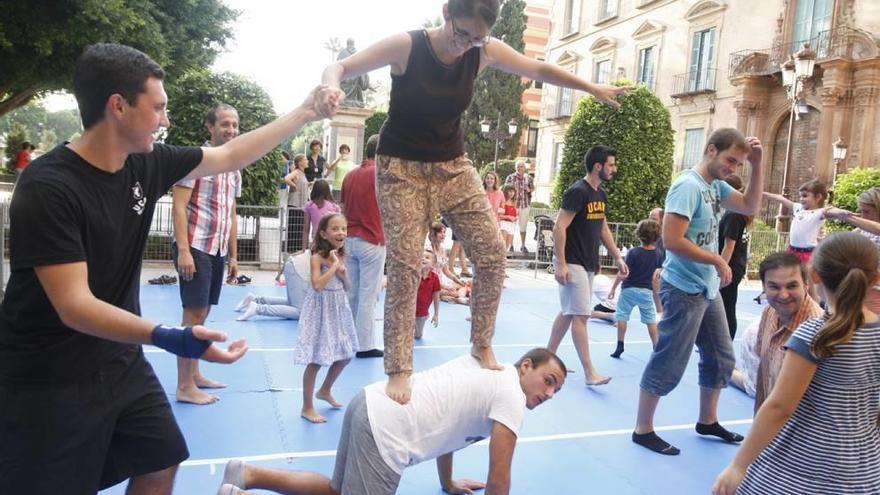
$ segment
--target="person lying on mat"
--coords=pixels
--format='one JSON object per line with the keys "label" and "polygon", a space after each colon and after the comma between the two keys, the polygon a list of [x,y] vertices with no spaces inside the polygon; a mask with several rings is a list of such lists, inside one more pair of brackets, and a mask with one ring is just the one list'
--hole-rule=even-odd
{"label": "person lying on mat", "polygon": [[[501,371],[483,369],[473,356],[467,355],[414,375],[412,399],[404,406],[385,395],[385,381],[369,385],[352,399],[346,412],[337,451],[333,479],[311,472],[273,469],[231,460],[227,465],[218,495],[243,495],[246,489],[263,489],[283,493],[335,495],[382,495],[396,493],[404,468],[435,458],[441,485],[446,493],[469,493],[473,490],[486,488],[488,494],[509,493],[512,457],[526,408],[532,409],[550,399],[560,390],[565,380],[567,368],[558,356],[543,348],[535,348],[526,353],[512,366],[507,366]],[[469,479],[453,480],[452,475],[453,452],[489,437],[489,471],[486,483]]]}

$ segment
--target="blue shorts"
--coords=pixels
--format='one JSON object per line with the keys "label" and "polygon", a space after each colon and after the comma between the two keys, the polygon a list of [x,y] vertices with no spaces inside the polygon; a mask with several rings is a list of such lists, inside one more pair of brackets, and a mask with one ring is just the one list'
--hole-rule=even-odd
{"label": "blue shorts", "polygon": [[697,346],[700,352],[699,375],[699,386],[716,389],[726,388],[735,364],[735,355],[728,329],[726,316],[721,298],[707,299],[703,293],[690,294],[680,290],[665,280],[661,280],[660,299],[664,310],[663,317],[658,326],[658,341],[642,375],[640,386],[645,391],[658,396],[665,396],[677,386],[693,353],[693,345]]}
{"label": "blue shorts", "polygon": [[[225,257],[218,255],[210,255],[194,248],[189,248],[194,261],[195,269],[192,280],[186,281],[179,277],[181,301],[184,308],[202,308],[218,304],[224,276],[224,269]],[[176,244],[172,249],[172,258],[176,270],[178,258]]]}
{"label": "blue shorts", "polygon": [[656,312],[653,297],[653,290],[636,287],[629,287],[621,290],[617,303],[617,308],[615,314],[615,321],[628,321],[634,307],[638,307],[640,312],[641,322],[645,324],[651,324],[656,323]]}

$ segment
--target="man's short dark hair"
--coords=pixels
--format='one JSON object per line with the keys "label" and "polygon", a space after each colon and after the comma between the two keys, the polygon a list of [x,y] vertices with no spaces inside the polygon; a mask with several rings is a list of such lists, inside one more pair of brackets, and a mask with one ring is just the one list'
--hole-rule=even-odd
{"label": "man's short dark hair", "polygon": [[220,103],[207,112],[205,119],[205,123],[212,126],[216,124],[217,118],[217,114],[219,111],[230,110],[238,113],[236,108],[228,104]]}
{"label": "man's short dark hair", "polygon": [[310,149],[316,145],[321,146],[319,147],[323,148],[323,144],[320,140],[316,139],[314,139],[310,142],[309,149]]}
{"label": "man's short dark hair", "polygon": [[370,159],[375,158],[379,140],[379,134],[375,134],[370,136],[366,144],[366,157]]}
{"label": "man's short dark hair", "polygon": [[708,154],[710,145],[713,145],[718,154],[732,147],[741,151],[750,152],[751,148],[748,142],[742,133],[738,130],[734,128],[722,128],[715,131],[710,135],[707,143],[704,149],[704,156]]}
{"label": "man's short dark hair", "polygon": [[794,254],[787,252],[776,252],[767,256],[759,265],[759,275],[763,285],[765,281],[765,276],[768,271],[783,268],[797,268],[800,272],[802,280],[806,285],[807,281],[807,269],[805,264]]}
{"label": "man's short dark hair", "polygon": [[606,163],[608,157],[617,155],[617,151],[612,147],[604,145],[597,145],[590,148],[585,155],[584,160],[584,164],[587,174],[591,173],[596,163],[602,164]]}
{"label": "man's short dark hair", "polygon": [[107,99],[114,94],[119,94],[131,105],[135,104],[138,96],[145,91],[145,85],[148,78],[164,79],[165,74],[161,66],[141,51],[120,44],[100,43],[87,47],[77,61],[73,84],[73,91],[77,101],[82,120],[83,128],[86,130],[103,120]]}
{"label": "man's short dark hair", "polygon": [[514,365],[517,369],[521,366],[525,359],[531,360],[533,367],[536,368],[551,360],[555,361],[563,372],[566,373],[568,369],[563,361],[555,353],[545,348],[539,347],[532,349],[522,356]]}
{"label": "man's short dark hair", "polygon": [[31,145],[32,144],[28,141],[24,141],[23,143],[22,141],[21,148],[22,150],[29,149]]}

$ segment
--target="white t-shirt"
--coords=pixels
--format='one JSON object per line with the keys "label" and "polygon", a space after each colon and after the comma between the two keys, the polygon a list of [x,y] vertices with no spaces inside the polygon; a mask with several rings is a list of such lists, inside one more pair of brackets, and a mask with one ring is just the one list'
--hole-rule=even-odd
{"label": "white t-shirt", "polygon": [[800,203],[795,203],[793,207],[793,212],[792,223],[790,229],[790,237],[789,244],[794,247],[799,248],[813,248],[817,246],[818,242],[818,235],[824,219],[824,209],[805,210]]}
{"label": "white t-shirt", "polygon": [[402,405],[390,399],[385,393],[386,381],[374,383],[365,388],[368,416],[379,452],[386,464],[400,474],[404,468],[460,449],[490,436],[494,421],[499,422],[518,435],[526,409],[526,398],[521,387],[517,370],[513,365],[506,365],[503,371],[483,370],[474,358],[467,355],[412,376],[412,398],[408,404]]}

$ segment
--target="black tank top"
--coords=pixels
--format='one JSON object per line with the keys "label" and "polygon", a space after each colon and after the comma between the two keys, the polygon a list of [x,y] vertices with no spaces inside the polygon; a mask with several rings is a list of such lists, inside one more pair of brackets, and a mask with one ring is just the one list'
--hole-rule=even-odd
{"label": "black tank top", "polygon": [[380,132],[377,154],[425,162],[436,162],[452,160],[464,154],[464,141],[460,118],[470,103],[473,95],[474,83],[480,66],[480,48],[476,47],[470,49],[451,65],[446,65],[439,61],[430,45],[426,30],[410,31],[412,46],[405,73],[397,76],[393,75],[388,117]]}

